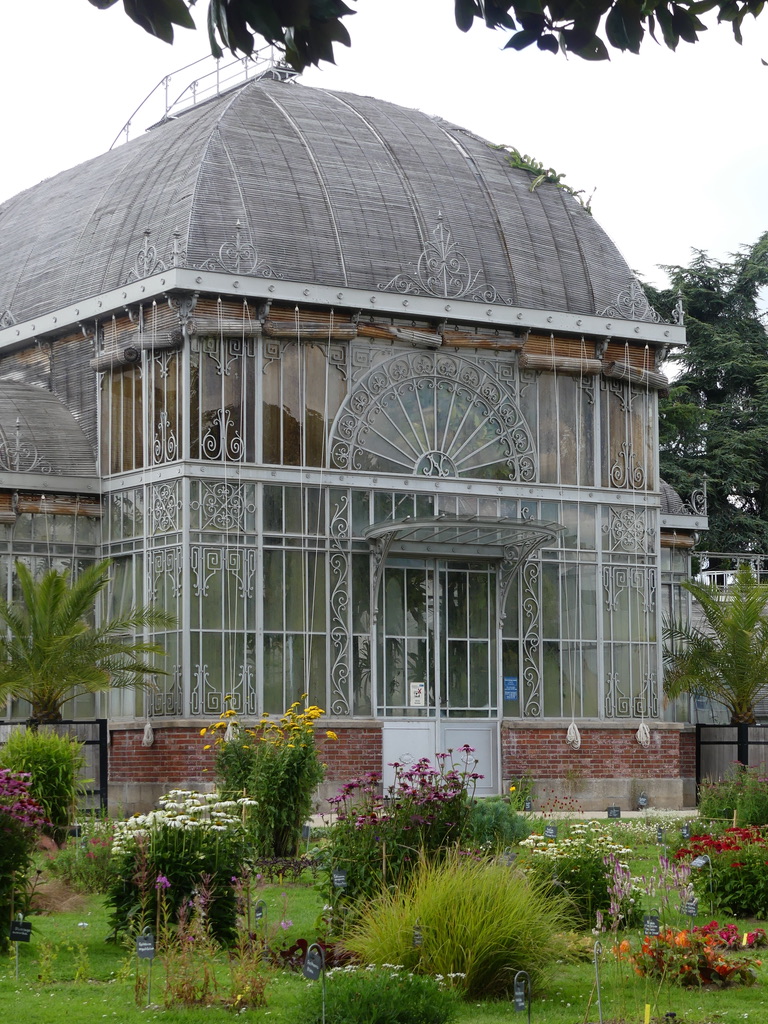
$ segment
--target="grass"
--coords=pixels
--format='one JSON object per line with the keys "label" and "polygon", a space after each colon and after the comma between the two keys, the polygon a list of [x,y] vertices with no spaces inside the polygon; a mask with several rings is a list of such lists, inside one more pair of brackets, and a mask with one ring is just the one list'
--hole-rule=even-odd
{"label": "grass", "polygon": [[[135,1005],[134,986],[137,964],[133,951],[105,941],[109,929],[101,897],[88,897],[78,910],[33,917],[33,941],[19,946],[20,972],[16,982],[14,955],[0,962],[0,1020],[21,1024],[98,1024],[111,1020],[129,1023],[158,1020],[174,1024],[231,1022],[234,1014],[226,1008],[162,1008],[163,969],[160,957],[152,965],[152,1007]],[[619,964],[611,954],[612,936],[602,935],[604,951],[600,963],[603,1022],[642,1023],[646,1004],[651,1005],[651,1021],[697,1024],[727,1024],[744,1021],[760,1024],[768,1020],[768,950],[755,987],[720,990],[686,989],[665,982],[662,986],[633,974],[628,964]],[[561,962],[532,1002],[532,1021],[550,1024],[583,1024],[600,1020],[594,988],[595,970],[591,958],[577,963]],[[309,885],[274,885],[261,888],[256,895],[267,904],[266,927],[272,942],[289,945],[299,937],[314,938],[323,896]],[[301,994],[308,983],[299,975],[273,971],[268,985],[266,1008],[243,1012],[244,1019],[262,1024],[296,1024]],[[648,873],[662,849],[655,843],[655,823],[612,823],[619,837],[635,850],[631,863],[635,874]],[[461,1003],[457,1024],[507,1024],[527,1017],[515,1014],[509,1001],[472,999]],[[594,935],[584,934],[574,941],[589,958]],[[217,969],[222,987],[228,973],[222,960]],[[691,921],[681,917],[669,922],[681,928]],[[740,931],[754,927],[755,922],[737,922]],[[638,944],[639,930],[633,931],[633,946]],[[705,923],[710,917],[705,912],[696,923]],[[146,975],[147,961],[138,968]]]}

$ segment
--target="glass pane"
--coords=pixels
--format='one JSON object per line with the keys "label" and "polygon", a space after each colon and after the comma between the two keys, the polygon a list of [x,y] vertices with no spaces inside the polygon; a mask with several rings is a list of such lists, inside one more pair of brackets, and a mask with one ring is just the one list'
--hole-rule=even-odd
{"label": "glass pane", "polygon": [[387,634],[401,636],[405,634],[404,599],[404,573],[399,570],[385,570],[385,629]]}
{"label": "glass pane", "polygon": [[264,622],[266,630],[281,630],[283,626],[283,578],[282,551],[277,551],[265,549],[263,554],[264,560]]}
{"label": "glass pane", "polygon": [[469,647],[471,692],[470,697],[470,707],[486,709],[490,706],[489,695],[489,644],[485,642],[470,642]]}
{"label": "glass pane", "polygon": [[485,573],[472,573],[468,575],[469,585],[469,600],[468,604],[469,616],[469,636],[474,637],[480,637],[485,638],[489,637],[489,588],[492,577]]}

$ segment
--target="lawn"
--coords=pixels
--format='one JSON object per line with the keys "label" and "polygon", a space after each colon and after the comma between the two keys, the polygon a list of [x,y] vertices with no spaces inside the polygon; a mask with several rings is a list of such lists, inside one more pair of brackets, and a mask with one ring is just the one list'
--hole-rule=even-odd
{"label": "lawn", "polygon": [[[68,906],[69,892],[52,885],[53,912],[33,916],[32,941],[19,944],[18,981],[14,952],[0,966],[0,1020],[34,1024],[90,1024],[113,1018],[122,1022],[154,1020],[188,1022],[232,1020],[234,1010],[214,1005],[189,1008],[164,1006],[166,980],[162,955],[152,962],[150,1006],[142,986],[149,974],[149,960],[138,961],[132,945],[105,941],[110,931],[102,896],[85,896]],[[625,932],[599,934],[603,954],[598,957],[600,1000],[598,1005],[593,947],[597,937],[588,928],[569,937],[571,960],[553,963],[547,980],[531,1001],[531,1020],[556,1024],[581,1024],[602,1021],[643,1022],[648,1011],[650,1021],[685,1021],[697,1024],[749,1020],[762,1024],[768,1020],[768,965],[757,966],[757,984],[723,989],[700,986],[687,988],[637,975],[626,957],[619,961],[611,949],[627,938],[635,951],[642,941],[642,925]],[[262,898],[267,912],[251,926],[257,934],[266,933],[271,948],[287,947],[301,937],[313,942],[325,897],[307,874],[303,883],[260,884],[252,892],[252,906]],[[238,1016],[268,1024],[300,1024],[299,1000],[306,986],[316,984],[291,971],[267,969],[266,1006],[239,1012]],[[628,860],[634,877],[650,877],[664,848],[657,843],[655,821],[612,823],[610,832],[633,852]],[[498,1024],[527,1016],[515,1013],[512,1000],[484,1001],[473,1000],[460,1003],[456,1024]],[[231,995],[227,956],[221,952],[205,962],[215,976],[219,996]],[[663,923],[682,930],[694,923],[675,907],[662,911]],[[738,934],[755,928],[755,920],[737,920]],[[704,900],[696,924],[710,921],[709,908]],[[649,897],[644,910],[655,909],[659,896]],[[665,822],[665,840],[679,825]],[[543,830],[543,823],[531,818],[531,826]]]}

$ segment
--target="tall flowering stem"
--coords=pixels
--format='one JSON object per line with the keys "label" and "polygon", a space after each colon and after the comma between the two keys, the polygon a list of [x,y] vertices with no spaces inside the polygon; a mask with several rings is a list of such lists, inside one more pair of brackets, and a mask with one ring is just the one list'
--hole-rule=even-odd
{"label": "tall flowering stem", "polygon": [[14,913],[14,904],[27,873],[31,866],[34,849],[41,832],[48,823],[43,808],[30,794],[30,777],[28,773],[18,773],[5,769],[0,769],[0,952],[8,948],[8,925]]}

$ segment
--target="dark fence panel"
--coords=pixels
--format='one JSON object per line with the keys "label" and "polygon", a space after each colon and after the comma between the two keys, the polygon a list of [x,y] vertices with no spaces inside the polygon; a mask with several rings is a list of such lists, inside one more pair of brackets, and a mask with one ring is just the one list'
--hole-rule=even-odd
{"label": "dark fence panel", "polygon": [[[79,803],[81,810],[106,816],[108,809],[108,732],[106,718],[82,721],[66,720],[53,724],[40,726],[40,730],[48,730],[77,739],[84,747],[85,762],[81,775],[85,785]],[[28,728],[24,722],[0,722],[0,747],[12,730]]]}
{"label": "dark fence panel", "polygon": [[768,762],[768,727],[759,725],[714,725],[696,724],[696,771],[697,785],[706,779],[716,781],[723,778],[736,762],[765,769]]}

